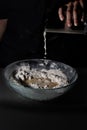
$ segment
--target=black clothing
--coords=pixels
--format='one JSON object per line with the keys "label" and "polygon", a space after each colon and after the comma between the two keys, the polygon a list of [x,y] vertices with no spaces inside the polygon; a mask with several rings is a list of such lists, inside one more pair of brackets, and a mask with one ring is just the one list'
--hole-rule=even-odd
{"label": "black clothing", "polygon": [[7,3],[8,6],[4,9],[6,10],[1,10],[0,15],[0,17],[1,19],[6,18],[8,19],[8,22],[6,31],[4,35],[1,43],[0,44],[0,65],[6,65],[16,60],[28,58],[42,57],[44,49],[43,51],[43,47],[44,45],[43,42],[43,33],[46,15],[46,5],[45,0],[32,0],[32,1],[28,3],[28,1],[24,0],[25,1],[21,1],[21,5],[18,1],[18,3],[16,6],[15,1],[12,1],[9,6]]}
{"label": "black clothing", "polygon": [[8,20],[7,28],[2,40],[2,41],[0,44],[0,65],[5,66],[10,63],[17,60],[21,59],[30,58],[43,58],[44,51],[44,47],[43,34],[45,23],[47,11],[48,6],[49,8],[54,7],[54,5],[58,2],[56,1],[60,1],[60,3],[68,1],[68,0],[47,0],[31,0],[33,1],[25,0],[11,0],[5,1],[7,0],[3,0],[2,4],[1,2],[0,13],[0,19],[2,19],[7,18]]}

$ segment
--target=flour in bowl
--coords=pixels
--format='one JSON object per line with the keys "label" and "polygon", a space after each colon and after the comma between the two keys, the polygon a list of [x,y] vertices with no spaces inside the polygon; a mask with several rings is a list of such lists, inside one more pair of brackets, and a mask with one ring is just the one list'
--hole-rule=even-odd
{"label": "flour in bowl", "polygon": [[22,82],[20,83],[26,84],[24,85],[30,86],[34,88],[42,88],[46,89],[53,88],[57,88],[68,85],[69,84],[68,81],[67,76],[63,73],[61,69],[46,69],[42,68],[44,69],[31,68],[29,64],[25,65],[27,64],[23,64],[19,66],[18,66],[16,70],[13,75],[15,79],[15,80],[20,81]]}

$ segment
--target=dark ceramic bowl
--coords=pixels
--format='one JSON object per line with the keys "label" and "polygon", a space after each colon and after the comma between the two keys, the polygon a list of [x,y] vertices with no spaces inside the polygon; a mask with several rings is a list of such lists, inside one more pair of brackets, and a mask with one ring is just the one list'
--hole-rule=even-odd
{"label": "dark ceramic bowl", "polygon": [[[64,94],[66,92],[72,87],[73,87],[78,77],[78,75],[75,69],[75,68],[72,67],[63,63],[55,61],[50,60],[38,59],[27,59],[25,60],[21,60],[13,63],[7,66],[4,70],[4,74],[5,80],[9,87],[17,93],[28,99],[32,99],[41,101],[46,100],[50,100],[55,98],[59,96]],[[31,67],[41,69],[45,68],[46,69],[58,69],[60,68],[66,75],[68,79],[69,83],[69,85],[60,87],[60,88],[43,89],[39,88],[35,89],[37,88],[33,88],[30,86],[31,87],[26,87],[21,84],[18,84],[12,80],[10,80],[10,77],[14,71],[19,66],[20,66],[21,63],[26,63],[24,64],[28,63]]]}

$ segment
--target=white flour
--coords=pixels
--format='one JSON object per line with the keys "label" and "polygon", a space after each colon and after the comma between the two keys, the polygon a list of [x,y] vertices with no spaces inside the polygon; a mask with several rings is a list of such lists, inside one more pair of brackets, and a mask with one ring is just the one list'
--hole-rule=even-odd
{"label": "white flour", "polygon": [[66,75],[59,69],[48,69],[50,70],[42,69],[38,70],[34,68],[30,69],[29,63],[28,65],[22,64],[21,66],[17,67],[16,74],[15,72],[15,77],[17,80],[21,80],[27,84],[29,86],[36,88],[46,88],[44,89],[49,88],[57,88],[59,87],[68,85],[68,80]]}

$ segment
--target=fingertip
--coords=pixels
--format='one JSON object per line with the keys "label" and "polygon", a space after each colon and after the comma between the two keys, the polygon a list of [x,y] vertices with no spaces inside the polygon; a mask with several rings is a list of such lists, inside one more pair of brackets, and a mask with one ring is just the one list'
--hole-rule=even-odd
{"label": "fingertip", "polygon": [[78,24],[77,21],[76,23],[75,21],[74,26],[76,26],[77,28]]}
{"label": "fingertip", "polygon": [[68,23],[68,27],[71,27],[73,25],[69,24]]}
{"label": "fingertip", "polygon": [[84,19],[82,17],[81,22],[84,22]]}
{"label": "fingertip", "polygon": [[70,28],[72,25],[72,23],[68,21],[69,22],[66,22],[68,27]]}
{"label": "fingertip", "polygon": [[65,19],[62,17],[60,17],[60,20],[63,21]]}

